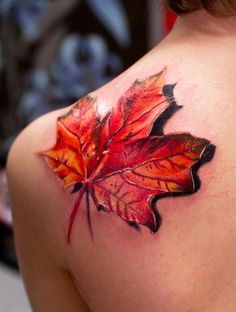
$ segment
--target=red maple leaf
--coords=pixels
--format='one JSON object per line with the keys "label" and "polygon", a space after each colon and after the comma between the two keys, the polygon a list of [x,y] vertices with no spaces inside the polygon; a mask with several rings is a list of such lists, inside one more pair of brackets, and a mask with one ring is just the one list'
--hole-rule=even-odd
{"label": "red maple leaf", "polygon": [[173,97],[174,85],[168,87],[164,85],[165,70],[143,81],[136,81],[121,97],[116,105],[102,118],[97,111],[96,99],[86,96],[76,103],[67,115],[58,119],[57,126],[57,143],[50,149],[41,153],[48,165],[64,182],[65,189],[73,185],[79,192],[70,216],[67,235],[68,243],[70,239],[72,225],[84,193],[87,199],[89,224],[91,229],[89,213],[89,194],[98,209],[113,213],[129,223],[135,225],[144,225],[150,228],[155,233],[160,225],[160,216],[154,206],[154,202],[157,198],[168,195],[196,192],[196,178],[193,173],[193,167],[198,163],[206,149],[211,144],[208,140],[195,137],[188,133],[177,133],[165,135],[161,133],[153,133],[154,129],[161,128],[165,114],[172,107],[178,107]]}

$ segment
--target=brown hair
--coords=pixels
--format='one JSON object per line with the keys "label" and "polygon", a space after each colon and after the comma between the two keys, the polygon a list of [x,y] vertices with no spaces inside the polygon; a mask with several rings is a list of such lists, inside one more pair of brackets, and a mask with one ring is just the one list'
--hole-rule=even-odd
{"label": "brown hair", "polygon": [[210,14],[217,16],[236,16],[236,1],[234,0],[166,0],[167,5],[170,10],[179,15],[195,11],[201,8],[205,8]]}

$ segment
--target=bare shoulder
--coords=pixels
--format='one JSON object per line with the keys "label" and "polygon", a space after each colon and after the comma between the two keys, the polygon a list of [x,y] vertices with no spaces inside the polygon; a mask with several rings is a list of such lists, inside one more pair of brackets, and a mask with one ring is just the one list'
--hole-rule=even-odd
{"label": "bare shoulder", "polygon": [[[8,163],[11,162],[11,158],[15,155],[16,152],[26,153],[26,148],[31,148],[31,151],[37,152],[38,147],[42,144],[46,144],[50,138],[53,142],[53,138],[51,134],[49,137],[48,133],[52,133],[55,128],[56,121],[58,117],[64,114],[68,109],[62,109],[51,112],[40,117],[34,121],[29,125],[19,134],[14,143],[9,154]],[[38,137],[38,140],[35,138]],[[28,156],[29,157],[30,153]]]}
{"label": "bare shoulder", "polygon": [[[16,139],[10,151],[8,159],[7,168],[8,177],[12,201],[13,210],[16,222],[20,216],[25,214],[25,218],[29,214],[29,227],[33,224],[37,225],[40,227],[45,227],[44,231],[39,231],[39,235],[46,235],[46,223],[43,219],[48,212],[48,208],[43,208],[44,200],[47,196],[45,191],[48,186],[47,175],[44,174],[38,153],[42,147],[52,144],[55,140],[56,132],[56,120],[61,111],[57,111],[45,115],[36,120],[23,130]],[[32,231],[37,229],[32,226]]]}
{"label": "bare shoulder", "polygon": [[65,112],[63,110],[50,113],[40,118],[27,127],[17,138],[11,149],[8,160],[8,178],[13,211],[14,230],[18,259],[32,307],[34,311],[53,310],[57,304],[59,311],[88,311],[87,307],[74,284],[65,264],[62,245],[63,243],[63,237],[58,230],[58,222],[60,217],[53,208],[53,197],[56,196],[58,201],[58,193],[48,184],[47,177],[44,173],[39,158],[38,153],[40,149],[48,144],[53,144],[57,117]]}
{"label": "bare shoulder", "polygon": [[[149,311],[186,310],[196,306],[196,311],[201,311],[209,304],[207,295],[210,291],[214,301],[219,292],[227,296],[224,286],[226,277],[232,291],[233,285],[230,274],[236,274],[232,269],[232,260],[236,252],[231,238],[235,233],[236,216],[234,207],[236,199],[232,182],[235,178],[234,156],[235,152],[233,122],[230,118],[234,111],[230,87],[225,85],[226,95],[222,99],[221,82],[213,67],[206,70],[204,62],[190,70],[188,62],[177,62],[162,58],[158,66],[155,58],[142,62],[102,90],[80,100],[72,109],[53,112],[39,119],[25,129],[15,142],[9,157],[8,172],[14,209],[15,223],[20,256],[29,250],[25,242],[27,235],[32,236],[30,249],[35,250],[43,243],[43,258],[52,259],[60,267],[67,267],[76,284],[91,304],[94,311],[121,311],[130,310],[143,311],[144,302],[148,303]],[[214,153],[203,161],[203,156],[214,144]],[[225,275],[221,274],[223,266],[231,269]],[[125,289],[129,289],[129,294],[133,299],[132,303],[128,300]],[[200,302],[196,299],[195,292],[204,299]],[[167,299],[170,293],[174,295],[171,303]],[[160,309],[156,310],[157,297],[160,303]],[[22,255],[23,267],[28,263]],[[208,88],[213,78],[215,86]],[[167,63],[167,70],[162,70]],[[198,283],[199,279],[206,282]],[[223,257],[227,252],[228,258]]]}

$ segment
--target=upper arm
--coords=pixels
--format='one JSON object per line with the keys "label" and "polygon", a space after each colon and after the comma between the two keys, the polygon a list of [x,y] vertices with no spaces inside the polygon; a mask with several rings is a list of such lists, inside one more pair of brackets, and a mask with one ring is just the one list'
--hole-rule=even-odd
{"label": "upper arm", "polygon": [[56,193],[53,189],[47,182],[42,172],[37,154],[40,142],[46,142],[46,133],[43,129],[48,129],[47,124],[55,125],[54,121],[59,113],[55,112],[39,119],[27,128],[16,140],[10,152],[8,160],[8,178],[13,211],[14,233],[17,252],[20,267],[31,303],[34,311],[54,311],[56,306],[58,311],[87,311],[87,308],[82,298],[78,292],[67,269],[63,253],[63,247],[64,238],[61,229],[58,225],[60,218],[53,207],[53,201],[55,202]]}

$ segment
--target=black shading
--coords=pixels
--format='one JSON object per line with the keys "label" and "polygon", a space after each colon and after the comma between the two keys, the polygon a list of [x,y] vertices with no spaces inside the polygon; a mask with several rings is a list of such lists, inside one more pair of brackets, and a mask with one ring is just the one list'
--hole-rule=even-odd
{"label": "black shading", "polygon": [[201,186],[201,182],[197,174],[198,169],[203,165],[206,163],[210,162],[213,158],[216,150],[216,146],[212,144],[209,144],[206,148],[200,160],[193,166],[192,171],[193,177],[195,184],[195,188],[192,193],[194,193],[198,191]]}
{"label": "black shading", "polygon": [[153,227],[152,231],[151,229],[152,233],[156,233],[160,227],[162,223],[162,218],[156,206],[156,201],[157,201],[156,197],[158,196],[155,196],[152,201],[151,204],[151,208],[155,216],[156,221],[156,225],[154,229]]}
{"label": "black shading", "polygon": [[156,204],[160,199],[168,197],[178,197],[187,196],[197,192],[201,186],[201,182],[199,177],[198,177],[197,173],[199,169],[203,164],[207,163],[213,159],[215,153],[216,147],[215,145],[211,144],[209,144],[206,148],[201,158],[192,168],[192,174],[195,187],[192,191],[183,192],[179,193],[175,193],[173,192],[161,194],[154,197],[151,204],[152,210],[154,213],[156,217],[157,224],[155,229],[153,233],[157,232],[162,222],[162,218],[159,212]]}
{"label": "black shading", "polygon": [[76,183],[73,187],[73,191],[72,189],[71,194],[75,193],[79,191],[83,185],[83,183],[79,182],[80,183]]}
{"label": "black shading", "polygon": [[180,109],[183,107],[179,105],[175,102],[173,91],[176,85],[177,84],[172,84],[170,85],[165,85],[162,90],[163,94],[167,97],[167,100],[171,103],[169,107],[156,119],[154,123],[151,131],[150,136],[160,136],[164,135],[163,131],[164,127],[168,120],[169,119]]}
{"label": "black shading", "polygon": [[97,210],[99,211],[108,212],[110,211],[106,209],[103,205],[99,204],[98,203]]}
{"label": "black shading", "polygon": [[141,230],[141,229],[139,225],[140,224],[135,223],[137,222],[131,221],[127,221],[128,225],[135,229],[136,231],[140,232]]}
{"label": "black shading", "polygon": [[162,91],[165,97],[166,96],[167,98],[174,99],[174,92],[173,92],[176,85],[177,84],[167,84],[169,85],[164,85],[162,89]]}

